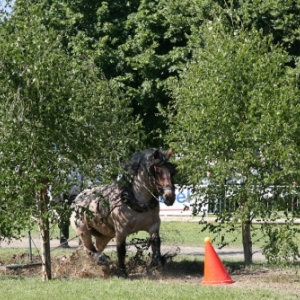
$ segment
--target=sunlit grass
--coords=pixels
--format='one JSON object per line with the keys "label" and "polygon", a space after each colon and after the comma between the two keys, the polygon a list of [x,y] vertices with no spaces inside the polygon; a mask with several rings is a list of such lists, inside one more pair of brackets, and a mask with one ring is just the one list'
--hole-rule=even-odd
{"label": "sunlit grass", "polygon": [[[208,236],[213,240],[221,235],[219,234],[212,233],[207,230],[203,231],[204,225],[200,224],[197,222],[169,221],[162,221],[160,233],[161,235],[162,243],[166,245],[178,245],[199,246],[203,245],[204,238]],[[224,233],[222,233],[225,237],[226,241],[228,241],[228,247],[242,247],[242,237],[241,230],[237,225],[237,230],[233,232],[231,231]],[[259,229],[259,224],[254,224],[255,233],[252,238],[253,238],[253,246],[258,248],[262,246],[265,240],[263,237],[263,235]],[[52,225],[50,232],[50,237],[53,239],[59,239],[60,233],[59,229],[57,225]],[[128,242],[133,238],[139,238],[144,239],[149,235],[145,232],[139,232],[139,233],[130,235],[128,238]],[[39,238],[39,232],[36,226],[31,232],[31,238]],[[76,234],[70,226],[70,239],[76,238]],[[28,231],[23,231],[23,240],[28,239]],[[274,224],[274,226],[282,226],[278,225]]]}
{"label": "sunlit grass", "polygon": [[296,296],[283,291],[272,291],[267,289],[247,288],[241,288],[237,285],[213,286],[204,286],[200,284],[189,284],[164,281],[165,280],[128,280],[113,278],[105,280],[86,279],[74,280],[54,280],[47,282],[42,282],[40,278],[24,278],[16,277],[4,278],[0,277],[1,293],[1,299],[10,300],[26,300],[55,299],[73,300],[78,299],[82,300],[89,299],[113,300],[123,299],[133,300],[148,299],[184,300],[203,299],[217,300],[224,299],[236,299],[241,300],[245,299],[249,300],[254,299],[297,299]]}
{"label": "sunlit grass", "polygon": [[[201,286],[201,278],[204,266],[204,256],[183,255],[179,254],[167,263],[164,271],[165,277],[153,279],[139,279],[126,280],[113,277],[106,279],[69,279],[55,278],[48,282],[42,282],[40,276],[32,278],[14,275],[0,275],[0,299],[8,300],[63,299],[110,299],[133,299],[176,299],[208,299],[212,300],[229,299],[283,299],[297,299],[295,292],[291,293],[289,285],[297,280],[297,270],[293,268],[291,276],[291,269],[282,269],[278,274],[274,268],[274,276],[265,276],[266,264],[254,264],[246,268],[249,274],[258,274],[258,281],[249,277],[243,282],[237,282],[231,285],[219,286]],[[214,235],[206,231],[202,232],[203,225],[193,222],[162,222],[161,231],[162,243],[166,245],[189,246],[203,246],[204,237],[209,236],[213,239]],[[28,252],[28,248],[15,249],[5,248],[0,248],[0,264],[7,262],[15,263],[13,256]],[[230,269],[233,275],[244,271],[243,261],[229,260],[223,260],[223,264]],[[69,255],[72,250],[59,248],[52,251],[52,257]],[[146,238],[147,234],[142,232],[128,237],[128,243],[133,238]],[[236,247],[242,247],[240,238],[229,246]],[[59,228],[53,228],[52,237],[59,236]],[[28,263],[28,256],[24,256],[18,263]],[[116,251],[109,253],[112,259],[116,259]],[[40,250],[33,248],[33,255],[38,255]],[[228,238],[234,238],[234,233],[228,233]],[[75,234],[70,228],[70,235],[72,238]],[[273,290],[274,285],[281,288]],[[190,277],[197,278],[190,282]],[[133,254],[128,253],[128,257]],[[272,282],[273,287],[269,286]],[[240,231],[235,234],[239,235]]]}
{"label": "sunlit grass", "polygon": [[[163,245],[197,246],[203,246],[205,237],[209,236],[213,240],[219,236],[219,234],[212,233],[207,230],[202,231],[205,226],[195,222],[166,222],[162,222],[160,231]],[[225,234],[225,238],[228,242],[228,247],[242,247],[242,236],[241,229],[239,229],[234,232],[227,232],[222,234]],[[259,225],[253,225],[257,229],[255,235],[253,238],[253,246],[258,248],[262,246],[264,241],[263,236],[259,229]],[[143,232],[128,237],[129,241],[131,237],[143,238],[147,237],[147,233]]]}

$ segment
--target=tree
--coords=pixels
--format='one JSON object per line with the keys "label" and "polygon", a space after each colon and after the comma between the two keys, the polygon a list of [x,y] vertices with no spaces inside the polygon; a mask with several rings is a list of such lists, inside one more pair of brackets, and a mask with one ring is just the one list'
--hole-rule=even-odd
{"label": "tree", "polygon": [[299,18],[298,18],[300,11],[299,1],[291,0],[286,1],[274,0],[268,0],[266,1],[235,1],[229,2],[223,1],[219,3],[228,13],[228,19],[230,23],[238,24],[242,23],[245,28],[250,29],[255,29],[263,32],[264,35],[272,35],[273,39],[273,43],[281,45],[287,51],[290,56],[289,64],[295,68],[296,58],[300,55],[299,50],[300,41],[299,36]]}
{"label": "tree", "polygon": [[[260,31],[226,28],[222,24],[222,16],[214,21],[208,22],[198,30],[194,31],[190,41],[194,48],[192,61],[188,64],[186,72],[182,72],[179,80],[171,82],[169,87],[173,94],[174,101],[167,111],[169,125],[168,140],[170,144],[181,157],[178,167],[185,176],[184,183],[194,185],[196,192],[203,194],[203,189],[197,188],[208,168],[212,173],[212,183],[207,190],[209,201],[214,201],[222,196],[227,195],[221,202],[226,205],[217,212],[217,224],[206,224],[214,232],[221,232],[220,243],[224,245],[226,241],[226,230],[232,231],[238,226],[242,226],[245,263],[252,263],[252,224],[257,217],[262,221],[261,228],[271,239],[264,249],[269,251],[274,245],[277,249],[285,247],[285,258],[299,258],[296,235],[293,225],[295,217],[299,216],[299,211],[294,210],[292,214],[287,214],[287,198],[284,194],[289,193],[293,182],[299,179],[299,129],[297,123],[300,110],[297,73],[287,66],[289,58],[286,52],[274,45],[271,36],[264,36]],[[279,217],[278,212],[285,212],[287,221],[279,232],[273,231],[268,222]],[[277,187],[276,199],[272,199],[272,210],[263,199],[271,185]],[[241,184],[231,184],[229,195],[227,183],[234,177],[242,179]],[[276,235],[286,242],[280,244],[271,241]],[[265,252],[269,260],[275,259],[274,252]],[[199,213],[202,203],[198,202],[195,207],[195,213]],[[286,190],[281,190],[278,186],[285,186]],[[284,239],[283,232],[289,232]]]}
{"label": "tree", "polygon": [[145,144],[152,147],[164,145],[163,137],[165,125],[162,118],[158,113],[157,105],[165,107],[170,98],[165,87],[165,80],[170,77],[177,76],[181,63],[187,61],[190,56],[190,52],[186,47],[191,26],[197,26],[203,22],[211,3],[203,3],[199,1],[197,8],[189,1],[150,1],[146,0],[125,2],[115,1],[45,1],[39,2],[27,0],[23,0],[16,3],[24,10],[33,6],[42,6],[44,27],[53,30],[62,37],[62,44],[69,56],[73,56],[77,51],[84,51],[92,54],[95,66],[102,70],[98,73],[108,80],[116,80],[124,96],[130,103],[134,115],[139,115],[147,133]]}
{"label": "tree", "polygon": [[164,143],[163,138],[165,130],[165,125],[163,117],[158,112],[158,106],[166,107],[170,99],[165,83],[168,78],[178,75],[178,72],[182,63],[188,60],[190,53],[187,44],[192,24],[196,25],[201,23],[204,12],[202,5],[199,5],[198,10],[193,9],[194,5],[188,1],[154,1],[144,0],[140,2],[137,10],[129,15],[125,25],[126,30],[130,33],[127,38],[126,42],[120,46],[123,58],[121,62],[124,67],[124,72],[116,78],[123,84],[126,94],[132,99],[132,106],[135,112],[143,116],[143,122],[151,140],[158,145]]}
{"label": "tree", "polygon": [[[53,198],[66,189],[66,175],[76,165],[85,176],[93,178],[96,164],[101,166],[101,180],[104,182],[119,174],[122,160],[139,147],[139,140],[143,140],[139,118],[133,118],[127,101],[118,90],[118,84],[101,77],[101,70],[95,65],[93,55],[83,47],[74,48],[72,58],[68,54],[64,46],[65,38],[54,30],[45,26],[42,6],[37,4],[30,7],[17,6],[10,18],[2,20],[0,49],[2,56],[0,64],[0,84],[2,88],[0,98],[0,137],[1,141],[0,152],[1,167],[0,182],[0,234],[1,238],[10,238],[31,224],[33,219],[38,221],[43,239],[43,279],[51,279],[51,269],[49,249],[49,223],[55,223],[55,210],[63,209],[61,206],[49,201],[49,185],[51,185]],[[82,38],[81,44],[88,43],[87,39]]]}
{"label": "tree", "polygon": [[94,65],[100,69],[102,77],[116,80],[125,98],[129,100],[134,114],[140,116],[147,133],[145,144],[149,146],[160,146],[164,144],[164,134],[166,127],[162,117],[158,112],[158,106],[166,107],[171,99],[166,86],[166,82],[169,78],[176,77],[184,64],[190,60],[192,48],[188,41],[193,28],[201,27],[203,23],[221,15],[224,26],[230,28],[234,26],[238,30],[241,24],[248,29],[262,30],[264,35],[272,35],[274,44],[282,44],[290,56],[289,64],[294,67],[299,53],[299,23],[298,16],[299,6],[297,1],[291,0],[283,2],[279,0],[257,1],[157,1],[146,0],[125,2],[115,1],[52,1],[44,0],[40,2],[29,0],[16,0],[15,10],[27,11],[34,6],[40,6],[43,13],[43,24],[49,29],[53,30],[62,37],[62,44],[66,52],[71,56],[80,49],[94,54]]}

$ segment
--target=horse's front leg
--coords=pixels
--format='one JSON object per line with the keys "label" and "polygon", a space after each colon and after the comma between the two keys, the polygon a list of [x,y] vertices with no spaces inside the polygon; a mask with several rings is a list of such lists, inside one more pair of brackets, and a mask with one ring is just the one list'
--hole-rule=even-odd
{"label": "horse's front leg", "polygon": [[124,277],[126,278],[128,276],[126,270],[125,262],[126,252],[126,238],[120,238],[116,237],[117,247],[118,265],[118,271],[117,275],[120,277]]}
{"label": "horse's front leg", "polygon": [[162,262],[161,257],[161,241],[158,230],[157,232],[152,233],[150,237],[150,241],[152,250],[152,257],[151,266],[155,267],[160,266],[161,266]]}

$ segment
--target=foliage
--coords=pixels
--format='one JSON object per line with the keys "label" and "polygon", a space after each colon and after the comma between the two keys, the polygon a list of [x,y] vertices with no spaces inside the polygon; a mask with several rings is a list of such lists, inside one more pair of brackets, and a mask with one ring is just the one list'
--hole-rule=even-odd
{"label": "foliage", "polygon": [[[103,182],[120,173],[122,162],[132,150],[138,147],[140,123],[138,118],[133,118],[128,103],[118,91],[118,86],[112,81],[108,81],[100,76],[101,72],[95,65],[92,54],[84,50],[74,52],[71,58],[64,49],[64,37],[43,24],[44,17],[42,7],[37,4],[27,8],[19,5],[10,19],[3,22],[0,50],[2,54],[0,80],[2,91],[0,98],[1,148],[0,196],[1,202],[1,237],[9,237],[15,229],[19,229],[29,222],[30,216],[39,216],[39,207],[36,206],[40,190],[48,184],[52,186],[53,197],[57,197],[61,191],[66,190],[66,175],[76,166],[88,177],[93,178],[96,165],[101,166],[101,178]],[[55,218],[55,212],[50,209],[51,218]]]}
{"label": "foliage", "polygon": [[292,0],[283,2],[279,0],[257,1],[153,1],[146,0],[125,2],[111,1],[107,2],[81,1],[45,1],[17,0],[15,7],[15,13],[30,13],[32,7],[41,6],[42,22],[46,27],[56,32],[62,39],[65,50],[69,56],[82,51],[93,53],[95,66],[100,69],[101,76],[109,80],[115,79],[124,96],[130,103],[135,115],[139,114],[147,132],[147,138],[145,142],[148,146],[164,146],[163,135],[165,131],[164,119],[158,112],[158,106],[166,107],[170,100],[170,96],[165,87],[165,81],[171,77],[177,77],[179,72],[190,59],[193,46],[188,40],[193,29],[201,27],[204,22],[221,16],[223,24],[228,28],[233,27],[237,30],[242,26],[248,30],[254,29],[262,30],[264,35],[273,35],[273,43],[282,44],[289,55],[290,64],[294,66],[296,58],[299,54],[299,20],[298,16],[299,6],[298,1]]}
{"label": "foliage", "polygon": [[[291,192],[291,182],[299,180],[298,161],[299,135],[297,125],[299,109],[298,99],[299,69],[299,0],[237,1],[177,1],[82,1],[16,0],[11,14],[0,11],[0,49],[3,59],[0,63],[0,83],[3,91],[0,97],[1,146],[0,205],[0,232],[9,237],[24,226],[19,214],[27,220],[33,212],[32,200],[47,178],[51,181],[54,195],[66,188],[65,176],[75,164],[91,178],[97,177],[100,165],[103,180],[118,173],[118,167],[112,170],[110,166],[119,166],[122,159],[141,146],[166,146],[165,133],[171,123],[169,141],[183,157],[180,164],[182,184],[199,184],[208,168],[213,168],[214,188],[208,187],[208,201],[215,201],[215,194],[228,195],[224,181],[234,177],[247,178],[247,186],[231,186],[227,200],[244,221],[253,213],[265,219],[276,218],[265,203],[270,185],[286,185],[288,190],[276,192],[273,203],[281,212],[287,207],[286,198],[280,196]],[[177,104],[170,104],[169,115],[160,114],[170,103],[173,89]],[[232,211],[220,215],[223,221],[234,219]],[[146,135],[139,131],[141,124],[145,127]],[[299,216],[299,210],[294,210],[294,217]],[[253,186],[260,184],[254,194]],[[106,169],[111,176],[103,176]],[[204,193],[200,189],[194,193]],[[12,206],[16,211],[9,211]]]}
{"label": "foliage", "polygon": [[299,24],[300,2],[296,0],[283,1],[273,0],[266,1],[246,1],[236,9],[236,19],[243,23],[246,28],[255,28],[258,30],[262,30],[265,35],[273,35],[274,43],[282,45],[290,55],[291,64],[295,65],[295,59],[299,54],[299,47],[300,43],[299,34]]}
{"label": "foliage", "polygon": [[297,238],[299,235],[299,228],[293,226],[293,224],[286,223],[277,228],[269,224],[268,224],[262,228],[266,233],[269,238],[264,247],[264,253],[268,261],[274,264],[286,263],[290,261],[297,261],[298,257],[299,249],[299,239]]}
{"label": "foliage", "polygon": [[[212,171],[213,181],[207,189],[208,198],[212,201],[221,197],[225,197],[224,203],[232,203],[218,211],[218,228],[223,226],[225,222],[232,225],[232,231],[239,220],[247,222],[257,217],[267,220],[278,217],[277,210],[286,208],[286,194],[290,193],[293,181],[297,181],[299,177],[298,161],[299,157],[299,133],[297,122],[300,107],[296,76],[286,65],[289,57],[281,48],[274,46],[271,39],[254,30],[227,30],[218,19],[209,23],[192,33],[191,43],[196,44],[192,61],[187,65],[187,71],[182,73],[180,79],[169,84],[175,98],[173,104],[168,110],[170,126],[168,138],[170,143],[180,155],[179,168],[185,175],[184,183],[196,186],[201,182],[207,170]],[[269,209],[264,199],[270,186],[287,186],[286,190],[276,193],[275,209]],[[299,216],[299,210],[294,210],[292,218]],[[196,206],[194,212],[199,212],[201,208]],[[194,192],[203,193],[203,188],[199,189]]]}
{"label": "foliage", "polygon": [[191,23],[200,24],[203,14],[201,6],[198,8],[197,12],[193,9],[194,5],[188,1],[151,1],[145,0],[140,2],[137,11],[130,14],[125,25],[127,30],[132,33],[124,44],[120,47],[126,67],[126,72],[117,78],[126,88],[126,93],[129,97],[133,97],[133,107],[135,111],[143,116],[145,126],[151,134],[159,140],[153,143],[163,143],[162,137],[157,137],[157,132],[150,132],[155,129],[163,134],[165,125],[162,116],[158,115],[157,105],[165,107],[169,101],[169,96],[166,92],[165,87],[165,80],[170,77],[177,76],[181,63],[187,61],[190,54],[188,48],[186,47],[191,28]]}
{"label": "foliage", "polygon": [[42,16],[42,23],[47,29],[52,30],[60,37],[62,46],[69,56],[77,55],[83,51],[83,56],[87,53],[92,53],[94,65],[99,69],[99,75],[108,80],[116,81],[123,96],[133,109],[133,115],[140,115],[147,134],[145,143],[149,146],[165,146],[163,138],[164,128],[163,119],[158,113],[157,105],[166,106],[170,98],[165,88],[165,80],[171,76],[177,76],[181,63],[187,61],[190,56],[190,51],[186,47],[191,27],[200,25],[208,14],[211,3],[197,1],[197,7],[189,1],[150,1],[146,0],[125,2],[112,1],[108,2],[102,1],[98,2],[90,1],[43,1],[39,3],[29,0],[18,0],[16,4],[16,14],[20,8],[22,13],[25,9],[30,14],[29,7],[41,6]]}

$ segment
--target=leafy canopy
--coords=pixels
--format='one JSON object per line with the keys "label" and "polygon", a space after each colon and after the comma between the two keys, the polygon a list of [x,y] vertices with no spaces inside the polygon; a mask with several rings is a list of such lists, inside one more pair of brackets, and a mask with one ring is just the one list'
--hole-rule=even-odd
{"label": "leafy canopy", "polygon": [[[132,116],[128,103],[119,92],[117,84],[101,77],[101,70],[95,66],[93,54],[87,51],[85,47],[74,49],[72,57],[68,55],[64,46],[64,36],[58,35],[56,31],[44,25],[44,12],[39,5],[24,8],[20,4],[10,19],[3,21],[1,31],[2,41],[0,45],[2,56],[0,64],[0,82],[2,89],[0,97],[0,135],[1,143],[0,150],[1,156],[0,193],[1,205],[0,229],[2,237],[11,236],[14,231],[24,228],[24,223],[28,223],[31,215],[38,216],[39,212],[37,204],[41,188],[51,183],[53,197],[58,197],[59,193],[66,190],[66,176],[76,165],[87,178],[93,179],[98,174],[94,174],[97,166],[101,167],[101,180],[104,182],[120,172],[121,162],[134,150],[138,148],[141,136],[140,129],[140,121]],[[88,41],[82,39],[83,44]]]}
{"label": "leafy canopy", "polygon": [[[250,225],[253,219],[272,220],[280,217],[278,213],[284,212],[288,220],[281,232],[270,233],[272,228],[262,225],[264,232],[270,237],[282,238],[282,231],[287,230],[296,241],[296,230],[291,230],[294,221],[299,214],[299,210],[293,210],[292,215],[288,214],[291,199],[289,195],[295,181],[299,182],[299,136],[298,117],[300,112],[299,93],[296,73],[287,66],[289,58],[286,52],[273,44],[271,37],[265,36],[255,30],[228,30],[217,20],[212,22],[208,22],[198,30],[194,31],[191,40],[194,49],[192,61],[187,65],[186,71],[182,73],[180,79],[170,83],[170,89],[173,94],[174,100],[167,113],[169,125],[168,140],[171,146],[180,154],[179,167],[182,171],[183,183],[195,186],[194,193],[207,194],[207,200],[213,208],[218,201],[217,211],[219,223],[215,225],[208,224],[211,230],[219,231],[221,244],[226,243],[226,230],[232,230],[242,222]],[[297,257],[297,248],[295,244],[281,243],[286,249],[281,253],[288,253],[283,257]],[[205,189],[197,188],[205,176],[207,170],[212,172],[211,185]],[[272,207],[265,197],[270,186],[279,186],[272,192],[276,194],[276,200],[272,199]],[[194,207],[195,214],[200,211],[203,203],[199,202]],[[265,248],[270,250],[272,246],[278,249],[278,244],[270,242]],[[235,184],[229,185],[232,179]],[[251,246],[251,239],[247,239]]]}

